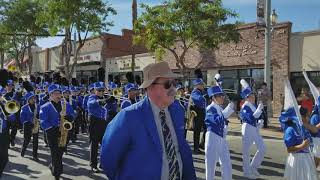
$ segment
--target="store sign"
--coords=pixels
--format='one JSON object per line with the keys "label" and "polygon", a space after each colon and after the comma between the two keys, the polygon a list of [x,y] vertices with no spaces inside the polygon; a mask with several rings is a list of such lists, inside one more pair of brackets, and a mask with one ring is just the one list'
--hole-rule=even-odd
{"label": "store sign", "polygon": [[230,48],[226,50],[219,50],[220,54],[227,57],[240,57],[248,55],[253,55],[258,53],[258,51],[253,49],[252,45],[250,44],[235,44],[237,45],[233,45],[229,46]]}
{"label": "store sign", "polygon": [[100,61],[100,52],[95,52],[97,53],[90,53],[83,55],[79,56],[78,58],[78,62],[82,63],[86,62],[99,61]]}

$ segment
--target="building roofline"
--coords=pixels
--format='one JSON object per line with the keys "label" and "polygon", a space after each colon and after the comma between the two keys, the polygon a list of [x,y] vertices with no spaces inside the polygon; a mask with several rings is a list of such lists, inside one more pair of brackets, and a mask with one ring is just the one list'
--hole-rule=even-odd
{"label": "building roofline", "polygon": [[320,35],[320,30],[310,30],[312,31],[298,32],[294,32],[290,35],[294,36],[298,36],[302,35],[306,36],[319,35]]}
{"label": "building roofline", "polygon": [[[258,27],[257,26],[256,22],[251,22],[253,23],[248,23],[239,25],[237,28],[239,30],[250,29],[254,27]],[[292,22],[288,21],[284,21],[286,22],[281,22],[276,24],[275,27],[276,28],[280,28],[290,26],[292,26]],[[261,29],[263,29],[262,27]]]}

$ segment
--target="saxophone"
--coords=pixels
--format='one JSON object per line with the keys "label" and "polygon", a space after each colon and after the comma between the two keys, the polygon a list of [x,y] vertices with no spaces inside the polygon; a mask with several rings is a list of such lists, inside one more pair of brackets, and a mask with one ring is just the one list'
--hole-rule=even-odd
{"label": "saxophone", "polygon": [[187,113],[186,111],[187,115],[186,114],[187,118],[187,123],[186,121],[187,125],[186,126],[188,130],[192,130],[193,128],[194,119],[197,115],[197,113],[193,110],[191,110],[191,105],[192,107],[193,103],[191,95],[190,96],[188,102]]}
{"label": "saxophone", "polygon": [[66,113],[66,107],[67,103],[65,99],[66,98],[63,98],[62,105],[62,109],[60,113],[60,125],[59,129],[60,133],[60,136],[58,140],[58,146],[61,147],[65,147],[67,142],[68,132],[68,131],[72,129],[72,124],[65,119]]}
{"label": "saxophone", "polygon": [[34,125],[32,130],[32,134],[37,134],[39,131],[40,123],[39,119],[36,118],[37,110],[37,105],[35,104],[34,114],[33,119],[33,123]]}

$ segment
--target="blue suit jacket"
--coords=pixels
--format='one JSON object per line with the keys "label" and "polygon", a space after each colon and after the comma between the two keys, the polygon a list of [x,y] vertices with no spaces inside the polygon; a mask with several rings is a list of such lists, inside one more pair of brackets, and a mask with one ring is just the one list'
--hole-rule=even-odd
{"label": "blue suit jacket", "polygon": [[[110,180],[130,180],[134,179],[141,180],[160,180],[161,176],[162,162],[162,157],[163,151],[155,122],[154,117],[149,99],[146,96],[143,100],[120,111],[114,119],[110,123],[107,128],[103,138],[101,150],[101,164],[104,171]],[[196,179],[191,150],[184,137],[184,112],[182,107],[176,101],[168,107],[176,133],[179,146],[179,150],[183,165],[182,180],[194,180]]]}

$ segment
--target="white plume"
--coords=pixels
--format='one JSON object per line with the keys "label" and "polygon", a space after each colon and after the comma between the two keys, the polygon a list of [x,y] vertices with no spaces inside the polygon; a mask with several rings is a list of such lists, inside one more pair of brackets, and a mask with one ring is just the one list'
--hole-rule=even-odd
{"label": "white plume", "polygon": [[221,76],[218,72],[214,77],[216,81],[216,85],[218,86],[222,86],[222,81]]}
{"label": "white plume", "polygon": [[293,107],[299,120],[299,124],[302,125],[302,120],[301,115],[300,113],[298,104],[294,94],[290,83],[288,79],[287,79],[285,83],[284,92],[285,93],[284,100],[284,110],[287,111],[288,109]]}
{"label": "white plume", "polygon": [[220,79],[221,75],[218,73],[213,77],[217,80]]}
{"label": "white plume", "polygon": [[319,98],[320,94],[318,90],[314,84],[312,83],[308,77],[306,72],[304,70],[303,72],[304,78],[305,78],[309,86],[311,92],[313,96],[314,100],[317,105],[319,105],[318,96]]}
{"label": "white plume", "polygon": [[241,78],[240,83],[242,87],[242,89],[248,88],[249,86],[249,84],[245,81],[247,80],[242,79]]}

